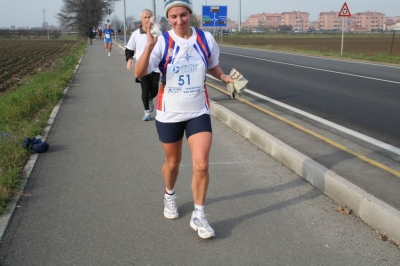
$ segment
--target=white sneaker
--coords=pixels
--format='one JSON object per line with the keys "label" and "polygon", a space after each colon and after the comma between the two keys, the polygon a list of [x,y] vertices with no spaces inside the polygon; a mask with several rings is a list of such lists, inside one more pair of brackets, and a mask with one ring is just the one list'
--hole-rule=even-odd
{"label": "white sneaker", "polygon": [[210,238],[215,236],[215,232],[210,226],[208,221],[205,216],[206,215],[202,215],[199,219],[197,216],[194,210],[191,217],[190,224],[191,228],[198,232],[199,237],[203,239],[205,239]]}
{"label": "white sneaker", "polygon": [[150,121],[151,119],[151,114],[150,110],[146,110],[145,112],[144,110],[144,115],[142,119],[144,121]]}
{"label": "white sneaker", "polygon": [[109,51],[108,56],[110,56],[110,52]]}
{"label": "white sneaker", "polygon": [[150,100],[149,103],[149,111],[152,112],[154,111],[154,107],[153,100]]}
{"label": "white sneaker", "polygon": [[176,202],[177,198],[174,192],[173,196],[166,193],[164,195],[164,216],[168,219],[178,219],[179,217],[178,208],[177,210]]}

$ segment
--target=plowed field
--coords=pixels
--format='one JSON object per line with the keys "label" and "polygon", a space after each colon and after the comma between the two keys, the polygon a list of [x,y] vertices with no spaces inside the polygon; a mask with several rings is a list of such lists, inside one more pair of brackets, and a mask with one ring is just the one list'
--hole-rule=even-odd
{"label": "plowed field", "polygon": [[0,93],[4,92],[16,85],[21,83],[21,78],[27,75],[36,73],[56,67],[60,58],[71,53],[72,50],[78,45],[78,41],[56,40],[0,40]]}
{"label": "plowed field", "polygon": [[[223,37],[223,43],[244,46],[257,46],[281,50],[301,50],[310,51],[310,50],[322,52],[340,52],[341,48],[341,37],[272,37],[262,36],[258,37],[250,36],[247,38],[232,36],[227,37]],[[388,36],[376,37],[344,37],[343,53],[360,54],[367,56],[382,54],[390,54],[392,43],[392,35],[386,35]],[[400,56],[400,34],[396,34],[393,44],[392,56]],[[215,37],[218,42],[220,37]]]}

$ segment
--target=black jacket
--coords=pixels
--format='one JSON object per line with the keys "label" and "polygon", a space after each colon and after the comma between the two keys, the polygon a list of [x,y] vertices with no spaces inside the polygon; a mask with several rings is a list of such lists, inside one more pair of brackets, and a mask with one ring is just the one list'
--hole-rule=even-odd
{"label": "black jacket", "polygon": [[86,34],[88,36],[86,37],[93,38],[94,37],[93,30],[93,28],[91,27],[89,27]]}

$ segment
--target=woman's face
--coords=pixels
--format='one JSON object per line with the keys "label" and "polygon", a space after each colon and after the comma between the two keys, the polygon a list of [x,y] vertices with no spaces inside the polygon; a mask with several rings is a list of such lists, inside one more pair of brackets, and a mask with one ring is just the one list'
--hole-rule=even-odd
{"label": "woman's face", "polygon": [[190,20],[191,14],[189,10],[185,7],[178,6],[176,7],[172,7],[168,12],[168,19],[176,34],[180,35],[185,34],[187,33],[190,27]]}

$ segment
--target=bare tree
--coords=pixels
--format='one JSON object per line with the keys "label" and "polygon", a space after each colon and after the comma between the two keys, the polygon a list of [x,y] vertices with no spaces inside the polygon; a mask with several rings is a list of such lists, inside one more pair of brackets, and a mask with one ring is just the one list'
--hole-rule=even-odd
{"label": "bare tree", "polygon": [[102,20],[106,14],[106,6],[103,0],[63,0],[63,5],[60,12],[56,16],[62,26],[76,28],[81,36],[85,36],[88,27],[95,26],[99,25]]}
{"label": "bare tree", "polygon": [[134,29],[134,23],[136,20],[134,16],[133,15],[129,15],[131,16],[126,17],[126,28],[128,32]]}
{"label": "bare tree", "polygon": [[198,28],[200,28],[201,24],[201,21],[198,19],[196,14],[194,12],[191,17],[190,24],[192,26]]}
{"label": "bare tree", "polygon": [[[123,29],[123,21],[117,16],[113,17],[112,17],[110,22],[111,28],[113,28],[115,32],[119,30],[117,29]],[[114,27],[115,24],[115,29]]]}

